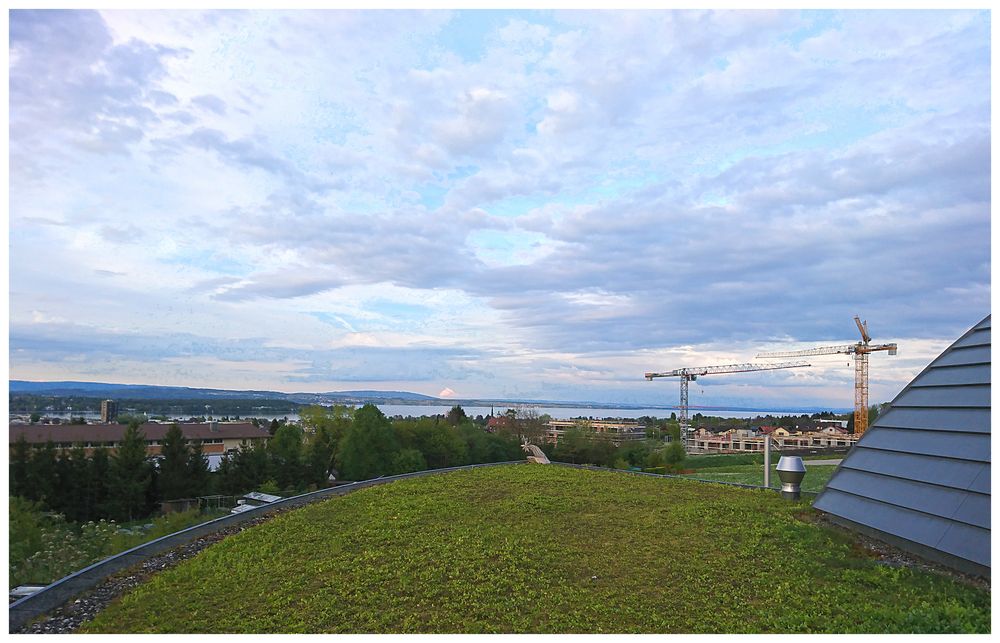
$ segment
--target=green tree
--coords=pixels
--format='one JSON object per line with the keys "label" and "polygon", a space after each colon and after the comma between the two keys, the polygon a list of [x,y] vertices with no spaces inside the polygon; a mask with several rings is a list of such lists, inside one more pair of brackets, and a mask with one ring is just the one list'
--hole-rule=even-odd
{"label": "green tree", "polygon": [[661,448],[650,452],[647,456],[644,464],[644,468],[649,469],[656,469],[665,466],[664,455],[665,448]]}
{"label": "green tree", "polygon": [[29,486],[27,490],[27,499],[39,501],[50,509],[55,507],[55,497],[58,482],[56,452],[53,440],[49,440],[41,447],[35,449],[30,460],[29,477]]}
{"label": "green tree", "polygon": [[588,431],[588,438],[585,442],[585,461],[598,466],[612,466],[615,454],[616,448],[607,435],[603,433],[594,431]]}
{"label": "green tree", "polygon": [[667,431],[671,442],[681,442],[681,429],[679,423],[669,423],[667,426]]}
{"label": "green tree", "polygon": [[390,422],[374,404],[366,404],[356,411],[353,424],[344,437],[338,448],[338,459],[340,471],[344,478],[352,480],[362,480],[392,473],[394,456],[400,447]]}
{"label": "green tree", "polygon": [[616,456],[616,448],[607,435],[593,430],[585,425],[578,425],[573,428],[565,431],[552,451],[552,458],[559,461],[581,464],[591,464],[599,466],[611,466]]}
{"label": "green tree", "polygon": [[296,489],[301,485],[303,478],[302,453],[302,431],[298,426],[286,424],[279,427],[268,445],[273,474],[281,489]]}
{"label": "green tree", "polygon": [[300,410],[300,422],[307,433],[315,433],[322,428],[326,429],[334,441],[339,441],[350,427],[353,416],[353,408],[342,405],[335,405],[328,407],[317,405],[311,405]]}
{"label": "green tree", "polygon": [[[500,462],[522,460],[525,455],[520,443],[516,440],[501,435],[493,434],[486,434],[487,444],[486,457],[482,462]],[[543,451],[550,445],[542,445]],[[549,455],[548,450],[545,454]]]}
{"label": "green tree", "polygon": [[516,415],[517,419],[516,424],[520,440],[528,442],[535,445],[540,445],[544,442],[547,420],[545,416],[540,416],[534,408],[522,406],[517,409]]}
{"label": "green tree", "polygon": [[256,490],[257,492],[274,495],[279,495],[282,491],[277,481],[273,479],[268,479],[260,484]]}
{"label": "green tree", "polygon": [[686,457],[682,444],[678,442],[668,444],[665,448],[663,461],[666,467],[673,472],[678,472],[682,469],[682,465]]}
{"label": "green tree", "polygon": [[240,495],[243,489],[238,478],[238,472],[233,462],[233,456],[227,453],[221,458],[219,466],[215,473],[216,481],[216,487],[219,493],[226,495]]}
{"label": "green tree", "polygon": [[394,455],[392,465],[392,473],[399,474],[425,470],[428,468],[426,460],[419,450],[411,448],[406,448],[399,451]]}
{"label": "green tree", "polygon": [[618,449],[616,453],[616,458],[621,458],[625,460],[629,466],[635,466],[639,467],[643,466],[650,451],[661,443],[654,440],[648,439],[643,441],[632,441],[623,443]]}
{"label": "green tree", "polygon": [[35,424],[40,421],[41,417],[40,413],[36,412],[31,413],[29,418],[31,424]]}
{"label": "green tree", "polygon": [[147,505],[147,493],[152,477],[150,469],[146,461],[146,441],[137,421],[133,420],[129,424],[115,453],[111,458],[110,475],[111,479],[109,501],[113,519],[132,521],[142,516]]}
{"label": "green tree", "polygon": [[65,513],[68,520],[76,522],[84,522],[90,519],[93,509],[90,505],[88,490],[90,464],[83,445],[78,443],[70,450],[69,471],[70,481],[68,487],[67,496],[68,500]]}
{"label": "green tree", "polygon": [[168,430],[161,443],[159,467],[159,481],[160,491],[164,500],[172,500],[190,497],[191,488],[188,468],[190,453],[188,442],[179,426],[175,422]]}
{"label": "green tree", "polygon": [[255,488],[270,478],[269,472],[270,468],[269,456],[267,448],[263,443],[252,442],[242,445],[239,451],[235,454],[234,463],[238,473],[238,478],[241,484],[241,493]]}
{"label": "green tree", "polygon": [[446,417],[447,423],[452,426],[458,426],[467,420],[467,416],[464,410],[459,404],[451,408]]}
{"label": "green tree", "polygon": [[670,426],[671,440],[665,448],[662,458],[663,463],[669,471],[677,472],[682,468],[681,466],[686,456],[684,446],[680,434],[680,426]]}
{"label": "green tree", "polygon": [[320,487],[326,485],[330,474],[334,468],[334,462],[337,446],[350,427],[353,420],[353,408],[342,405],[324,406],[314,405],[300,409],[300,421],[306,433],[304,452],[305,468],[304,482]]}
{"label": "green tree", "polygon": [[71,516],[72,508],[70,495],[73,491],[74,484],[73,467],[69,454],[65,449],[58,453],[55,468],[56,475],[53,495],[48,504],[50,509],[64,515],[67,520],[72,520]]}
{"label": "green tree", "polygon": [[520,460],[524,459],[524,453],[518,440],[512,436],[484,432],[482,428],[469,424],[465,424],[458,427],[457,432],[466,445],[466,463],[482,463]]}
{"label": "green tree", "polygon": [[186,464],[189,485],[188,494],[189,497],[198,497],[210,494],[210,488],[211,478],[207,460],[203,452],[203,448],[201,440],[192,441],[189,458]]}
{"label": "green tree", "polygon": [[11,495],[25,498],[29,497],[31,454],[30,449],[23,432],[14,443],[9,468],[9,482]]}
{"label": "green tree", "polygon": [[163,498],[159,486],[159,473],[154,462],[147,460],[144,465],[148,475],[148,480],[145,486],[145,492],[143,496],[144,502],[142,507],[137,514],[137,518],[150,515],[156,512],[160,509]]}
{"label": "green tree", "polygon": [[318,427],[308,441],[306,448],[306,482],[323,488],[328,481],[329,476],[334,466],[334,457],[336,449],[336,442],[331,429],[324,424]]}
{"label": "green tree", "polygon": [[552,455],[554,460],[562,462],[566,462],[574,464],[581,464],[585,462],[586,454],[586,442],[588,438],[588,431],[578,425],[566,430],[558,440]]}
{"label": "green tree", "polygon": [[422,454],[427,464],[427,468],[435,469],[465,464],[467,456],[467,447],[456,430],[447,424],[440,423],[434,418],[421,418],[413,428],[412,436],[413,440],[412,446],[418,449]]}
{"label": "green tree", "polygon": [[88,513],[87,520],[94,520],[110,516],[109,497],[111,470],[109,454],[106,448],[100,447],[93,451],[88,461],[86,484],[86,490]]}
{"label": "green tree", "polygon": [[465,443],[468,463],[473,464],[490,462],[490,442],[488,438],[489,434],[478,427],[470,424],[459,425],[457,430],[460,437]]}

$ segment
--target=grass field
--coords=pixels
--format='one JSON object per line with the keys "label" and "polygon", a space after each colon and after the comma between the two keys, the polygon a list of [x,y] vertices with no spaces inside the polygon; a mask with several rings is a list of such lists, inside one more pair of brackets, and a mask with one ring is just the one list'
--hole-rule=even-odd
{"label": "grass field", "polygon": [[293,511],[228,538],[133,590],[83,629],[90,632],[375,632],[702,632],[989,632],[991,594],[944,576],[882,565],[867,557],[844,533],[811,523],[809,503],[787,503],[771,492],[554,466],[514,465],[435,475],[374,487]]}
{"label": "grass field", "polygon": [[[758,463],[753,465],[724,466],[699,469],[695,473],[686,475],[686,477],[693,478],[762,486],[763,482],[763,465]],[[806,461],[807,473],[802,482],[802,491],[821,492],[836,469],[836,465],[811,465]],[[770,486],[774,488],[780,488],[781,483],[776,470],[777,465],[773,463],[772,468]]]}
{"label": "grass field", "polygon": [[[682,464],[684,468],[698,470],[702,469],[756,464],[761,466],[763,462],[763,453],[735,453],[731,454],[689,455]],[[807,467],[810,460],[819,460],[842,459],[847,454],[826,454],[812,455],[801,456]],[[772,462],[777,463],[781,456],[780,451],[775,451],[771,456]]]}

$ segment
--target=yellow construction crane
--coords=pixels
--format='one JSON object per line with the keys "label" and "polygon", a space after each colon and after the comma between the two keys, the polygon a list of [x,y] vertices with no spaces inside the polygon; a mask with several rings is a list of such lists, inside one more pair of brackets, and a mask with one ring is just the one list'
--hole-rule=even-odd
{"label": "yellow construction crane", "polygon": [[648,372],[644,374],[645,378],[650,381],[654,378],[669,377],[680,377],[680,404],[678,408],[680,412],[681,437],[686,449],[690,450],[692,438],[688,420],[688,388],[690,381],[696,380],[698,376],[725,373],[733,373],[803,367],[807,367],[811,365],[805,362],[789,362],[764,366],[764,365],[748,363],[717,366],[697,367],[686,367],[667,372],[653,373]]}
{"label": "yellow construction crane", "polygon": [[893,343],[875,345],[871,345],[866,321],[862,322],[858,316],[853,317],[861,334],[861,341],[854,344],[822,347],[795,351],[786,351],[762,353],[757,355],[757,359],[782,358],[834,354],[853,354],[855,363],[855,403],[854,420],[855,434],[859,436],[864,433],[868,425],[868,364],[869,354],[875,351],[888,351],[889,355],[897,355],[897,344]]}

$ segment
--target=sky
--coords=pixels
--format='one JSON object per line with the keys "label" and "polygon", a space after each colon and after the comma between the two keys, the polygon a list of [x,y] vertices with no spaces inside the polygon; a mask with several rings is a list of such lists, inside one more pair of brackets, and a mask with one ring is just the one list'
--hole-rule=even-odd
{"label": "sky", "polygon": [[[941,351],[990,312],[990,31],[987,11],[100,11],[13,11],[9,15],[9,375],[11,379],[85,381],[287,391],[402,390],[454,398],[484,397],[660,404],[677,402],[677,380],[645,381],[644,372],[754,361],[757,352],[852,343],[859,339],[853,315],[866,319],[874,342],[898,342],[899,355],[873,354],[870,369],[871,402],[889,401]],[[691,388],[691,405],[852,408],[854,369],[849,355],[814,357],[810,368],[703,377]]]}

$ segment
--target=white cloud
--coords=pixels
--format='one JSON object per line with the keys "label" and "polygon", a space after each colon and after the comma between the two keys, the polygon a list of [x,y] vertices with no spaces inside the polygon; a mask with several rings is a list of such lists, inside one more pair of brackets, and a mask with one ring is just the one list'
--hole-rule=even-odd
{"label": "white cloud", "polygon": [[[463,15],[447,12],[25,12],[11,13],[11,374],[134,380],[156,363],[175,384],[199,368],[198,382],[251,381],[263,388],[336,387],[337,382],[409,382],[426,393],[459,386],[463,395],[526,394],[567,399],[660,399],[634,377],[655,366],[741,360],[751,347],[780,337],[806,345],[842,335],[859,312],[889,341],[900,337],[901,355],[873,371],[873,396],[902,385],[924,359],[988,313],[990,292],[989,15],[984,12],[567,12],[499,14],[480,38],[452,38]],[[769,399],[837,400],[850,377],[832,366],[773,376],[771,388],[736,381],[706,382],[706,395]],[[96,356],[93,337],[106,352],[138,336],[184,338],[143,344],[142,358],[122,354],[120,362]],[[242,350],[273,368],[229,365]],[[48,330],[67,321],[79,325],[64,338]],[[314,361],[308,350],[343,361]]]}

